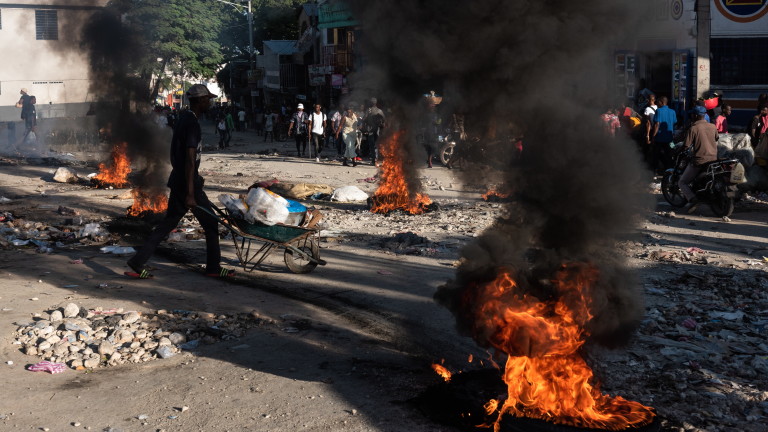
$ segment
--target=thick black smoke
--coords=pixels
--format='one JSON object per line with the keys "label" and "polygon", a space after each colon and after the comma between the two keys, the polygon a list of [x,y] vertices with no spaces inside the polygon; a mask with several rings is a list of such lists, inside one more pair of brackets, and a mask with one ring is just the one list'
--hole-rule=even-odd
{"label": "thick black smoke", "polygon": [[127,141],[127,154],[136,173],[130,177],[133,184],[149,193],[164,193],[167,176],[167,164],[170,139],[169,128],[160,128],[154,121],[149,106],[150,92],[147,76],[142,76],[141,62],[151,55],[137,30],[124,24],[118,11],[108,8],[93,15],[92,19],[83,28],[83,48],[88,52],[91,71],[91,92],[97,100],[90,111],[96,115],[105,151],[109,152],[114,144]]}
{"label": "thick black smoke", "polygon": [[[621,37],[629,37],[643,13],[629,1],[599,0],[576,2],[569,0],[407,0],[372,2],[352,2],[363,29],[365,69],[350,80],[359,94],[378,95],[391,105],[410,106],[409,129],[418,130],[418,102],[422,94],[434,88],[446,98],[440,108],[445,119],[454,113],[464,114],[469,141],[469,168],[460,173],[473,185],[495,172],[513,193],[513,199],[495,225],[463,250],[463,261],[455,278],[439,289],[435,299],[455,312],[459,329],[470,335],[473,324],[465,312],[476,305],[466,304],[467,290],[477,283],[493,280],[500,267],[514,269],[521,287],[544,300],[553,295],[549,282],[565,262],[587,262],[601,272],[592,300],[595,317],[589,328],[594,340],[610,344],[624,341],[641,318],[643,306],[636,281],[614,249],[617,236],[632,231],[638,210],[645,206],[639,188],[645,175],[634,145],[628,139],[607,140],[603,133],[598,114],[617,102],[612,91],[613,67],[611,56]],[[523,135],[523,152],[518,156],[513,144]],[[479,344],[487,346],[489,342],[475,334]]]}

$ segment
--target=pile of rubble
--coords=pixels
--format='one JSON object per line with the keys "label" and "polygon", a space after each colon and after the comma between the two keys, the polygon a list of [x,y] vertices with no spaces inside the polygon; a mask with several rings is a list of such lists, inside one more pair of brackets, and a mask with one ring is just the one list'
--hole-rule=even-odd
{"label": "pile of rubble", "polygon": [[735,270],[706,266],[691,266],[690,270],[666,277],[656,276],[645,285],[648,303],[646,317],[635,339],[626,351],[600,353],[597,357],[607,390],[656,407],[659,414],[680,426],[668,430],[722,432],[764,431],[768,416],[768,344],[765,336],[768,325],[768,281],[763,270]]}
{"label": "pile of rubble", "polygon": [[138,363],[160,358],[169,358],[184,349],[191,350],[202,344],[210,344],[242,337],[247,329],[261,325],[266,321],[253,314],[217,315],[212,313],[177,310],[171,311],[159,310],[153,314],[143,314],[135,311],[86,309],[71,302],[65,306],[43,314],[34,322],[20,323],[15,335],[15,344],[20,345],[25,353],[53,362],[65,363],[73,369],[87,369],[103,366],[112,366],[125,363]]}
{"label": "pile of rubble", "polygon": [[60,225],[56,226],[45,223],[16,218],[12,212],[1,212],[0,217],[0,248],[8,249],[12,247],[33,246],[41,253],[52,253],[55,247],[61,249],[76,246],[102,245],[118,239],[97,222],[87,223],[81,226],[73,225]]}

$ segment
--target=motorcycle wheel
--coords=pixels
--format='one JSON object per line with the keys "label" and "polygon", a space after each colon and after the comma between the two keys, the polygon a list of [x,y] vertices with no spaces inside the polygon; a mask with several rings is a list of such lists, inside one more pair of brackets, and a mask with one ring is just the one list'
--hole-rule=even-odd
{"label": "motorcycle wheel", "polygon": [[661,185],[661,189],[664,197],[667,202],[674,207],[679,208],[683,207],[687,203],[687,199],[683,195],[677,183],[678,178],[672,173],[665,173],[662,179]]}
{"label": "motorcycle wheel", "polygon": [[455,149],[455,143],[448,143],[443,146],[440,150],[439,155],[441,162],[444,166],[448,166],[447,165],[454,153]]}
{"label": "motorcycle wheel", "polygon": [[722,179],[717,179],[712,187],[712,199],[710,203],[710,206],[714,214],[719,217],[728,217],[734,212],[734,199],[728,196],[728,187]]}

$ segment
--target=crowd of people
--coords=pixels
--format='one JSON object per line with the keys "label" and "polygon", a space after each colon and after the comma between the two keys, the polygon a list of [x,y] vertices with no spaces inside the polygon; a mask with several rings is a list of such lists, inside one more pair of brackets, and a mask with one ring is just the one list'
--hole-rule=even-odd
{"label": "crowd of people", "polygon": [[697,100],[693,108],[685,113],[680,113],[671,107],[667,96],[658,96],[646,87],[644,80],[640,80],[640,89],[633,100],[617,108],[612,108],[602,114],[601,118],[606,137],[614,138],[620,133],[626,133],[636,142],[650,169],[659,174],[672,167],[675,143],[684,142],[694,125],[701,120],[712,125],[712,129],[718,134],[732,133],[738,131],[749,135],[757,159],[768,159],[768,97],[765,93],[758,98],[757,111],[746,130],[735,129],[729,125],[728,119],[732,113],[732,108],[718,93],[713,93],[707,98]]}

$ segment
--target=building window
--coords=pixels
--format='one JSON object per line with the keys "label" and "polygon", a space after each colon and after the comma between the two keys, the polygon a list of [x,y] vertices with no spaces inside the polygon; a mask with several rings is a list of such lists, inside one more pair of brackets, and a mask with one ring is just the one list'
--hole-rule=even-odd
{"label": "building window", "polygon": [[765,54],[768,50],[768,38],[712,38],[711,43],[711,76],[712,84],[719,85],[768,85],[768,58]]}
{"label": "building window", "polygon": [[57,10],[35,10],[36,26],[36,40],[58,40],[58,27]]}

